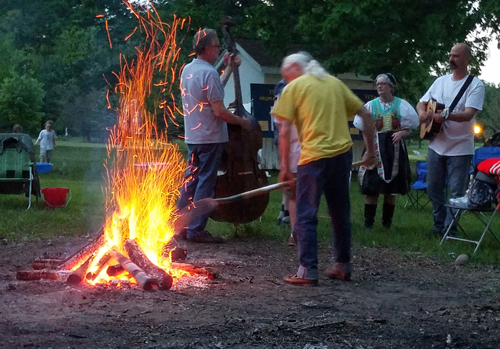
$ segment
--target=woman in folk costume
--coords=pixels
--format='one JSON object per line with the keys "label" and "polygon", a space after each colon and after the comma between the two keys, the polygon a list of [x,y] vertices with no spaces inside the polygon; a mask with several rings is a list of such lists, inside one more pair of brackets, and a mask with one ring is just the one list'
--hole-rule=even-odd
{"label": "woman in folk costume", "polygon": [[[364,213],[365,229],[370,230],[373,226],[376,214],[378,198],[380,194],[384,195],[384,200],[382,218],[382,224],[386,229],[391,227],[395,206],[395,194],[403,195],[409,192],[411,175],[406,145],[403,138],[409,136],[411,128],[419,127],[419,121],[416,110],[406,101],[393,95],[396,85],[396,80],[392,74],[386,73],[377,76],[375,84],[379,97],[365,104],[366,108],[372,113],[376,129],[375,148],[378,164],[376,168],[369,170],[362,166],[359,171],[361,194],[366,195]],[[362,131],[363,127],[362,118],[356,115],[353,125]]]}

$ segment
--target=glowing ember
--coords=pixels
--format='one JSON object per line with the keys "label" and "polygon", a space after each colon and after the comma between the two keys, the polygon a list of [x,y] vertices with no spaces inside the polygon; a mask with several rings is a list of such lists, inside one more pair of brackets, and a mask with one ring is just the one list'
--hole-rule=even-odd
{"label": "glowing ember", "polygon": [[[106,208],[109,214],[105,228],[105,244],[96,254],[88,271],[95,272],[100,259],[113,247],[125,255],[123,244],[126,239],[135,239],[149,260],[169,273],[176,280],[187,272],[171,269],[170,256],[163,256],[163,249],[174,234],[172,224],[175,219],[176,204],[186,164],[176,145],[168,143],[166,132],[159,132],[156,126],[157,116],[148,112],[146,107],[153,90],[161,88],[162,95],[169,95],[175,101],[171,92],[176,79],[177,61],[180,49],[175,41],[178,27],[182,28],[185,20],[174,17],[173,24],[166,24],[161,21],[154,7],[143,8],[140,14],[130,3],[123,1],[139,21],[138,27],[128,37],[141,32],[146,37],[146,41],[136,49],[136,56],[132,62],[121,56],[121,72],[116,75],[118,82],[115,92],[119,94],[120,107],[118,111],[118,122],[111,134],[107,147],[109,159],[105,165],[107,171]],[[91,283],[97,283],[112,279],[117,280],[128,279],[124,274],[108,277],[104,269]],[[174,118],[173,109],[164,102],[157,106],[163,110],[163,118]],[[113,284],[135,282],[131,277],[129,281],[113,281]],[[160,81],[152,82],[160,76]],[[117,262],[111,259],[110,264]]]}

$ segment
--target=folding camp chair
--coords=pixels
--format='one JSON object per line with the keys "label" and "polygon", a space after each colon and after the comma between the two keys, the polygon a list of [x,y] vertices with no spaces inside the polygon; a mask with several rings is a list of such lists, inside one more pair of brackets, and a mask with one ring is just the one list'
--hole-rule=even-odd
{"label": "folding camp chair", "polygon": [[[417,178],[415,182],[410,186],[410,190],[407,195],[407,201],[404,207],[409,208],[415,207],[418,208],[423,209],[430,201],[427,195],[427,184],[426,180],[427,172],[427,162],[423,161],[416,161],[416,168]],[[421,202],[424,201],[424,203]]]}
{"label": "folding camp chair", "polygon": [[28,210],[31,206],[33,194],[36,198],[40,197],[40,186],[34,156],[34,148],[31,138],[25,134],[0,134],[0,194],[24,194],[29,198],[28,206]]}
{"label": "folding camp chair", "polygon": [[[497,212],[500,208],[500,204],[495,201],[484,207],[471,207],[470,203],[459,204],[449,203],[445,205],[448,208],[454,210],[452,222],[447,228],[440,243],[441,244],[446,240],[454,240],[476,244],[476,246],[473,253],[476,253],[487,232],[490,232],[500,245],[500,240],[491,228],[491,225],[495,217]],[[473,239],[466,231],[459,221],[460,217],[467,212],[471,213],[483,224],[484,229],[478,239]],[[498,185],[497,180],[492,176],[490,176],[481,172],[477,172],[474,180],[479,180],[493,187],[497,187]],[[457,232],[463,234],[465,238],[450,235],[450,230],[455,223],[457,227]]]}

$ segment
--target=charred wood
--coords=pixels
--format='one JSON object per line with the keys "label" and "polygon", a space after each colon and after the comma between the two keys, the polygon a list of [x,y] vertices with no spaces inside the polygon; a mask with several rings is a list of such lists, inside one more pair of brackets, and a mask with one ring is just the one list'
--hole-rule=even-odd
{"label": "charred wood", "polygon": [[92,272],[87,272],[86,277],[86,279],[91,280],[95,280],[95,279],[107,265],[111,259],[109,252],[103,255],[99,260],[96,266],[96,269]]}
{"label": "charred wood", "polygon": [[124,243],[124,247],[131,261],[137,265],[141,268],[148,274],[157,280],[159,285],[159,290],[168,290],[172,287],[173,279],[169,274],[159,267],[150,261],[136,241],[131,239],[127,239]]}
{"label": "charred wood", "polygon": [[94,255],[91,255],[86,261],[68,276],[67,283],[70,285],[75,286],[79,284],[84,280],[87,273],[87,271],[92,262],[94,258]]}
{"label": "charred wood", "polygon": [[77,266],[81,264],[88,259],[90,255],[97,251],[100,247],[104,246],[105,240],[104,232],[105,226],[104,224],[98,232],[96,237],[88,244],[64,260],[64,262],[57,268],[60,270],[71,270]]}
{"label": "charred wood", "polygon": [[195,265],[194,264],[184,263],[174,262],[171,264],[172,268],[179,269],[183,270],[192,274],[206,275],[209,279],[215,279],[219,278],[220,274],[220,272],[217,268],[213,267],[207,267],[203,268]]}
{"label": "charred wood", "polygon": [[38,259],[33,262],[32,267],[34,270],[49,269],[57,269],[59,265],[64,261],[60,259]]}
{"label": "charred wood", "polygon": [[120,263],[121,266],[131,274],[138,283],[144,290],[149,291],[154,290],[158,285],[158,281],[147,274],[139,267],[128,258],[127,258],[115,249],[113,247],[110,251],[111,257]]}
{"label": "charred wood", "polygon": [[109,276],[116,276],[124,272],[125,270],[122,266],[121,264],[114,264],[116,265],[112,265],[107,268],[106,273]]}
{"label": "charred wood", "polygon": [[66,280],[71,271],[63,270],[55,270],[43,269],[41,270],[22,270],[17,272],[16,275],[17,280],[28,281],[33,281],[42,279],[57,280]]}

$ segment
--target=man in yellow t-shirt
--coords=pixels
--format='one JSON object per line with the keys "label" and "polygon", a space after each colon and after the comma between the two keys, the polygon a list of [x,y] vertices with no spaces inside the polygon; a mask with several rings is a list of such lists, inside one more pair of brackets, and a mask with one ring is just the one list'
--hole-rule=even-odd
{"label": "man in yellow t-shirt", "polygon": [[271,113],[282,120],[279,137],[280,165],[279,182],[294,178],[289,169],[289,137],[291,124],[296,126],[301,147],[301,154],[297,171],[296,206],[297,216],[293,230],[296,235],[300,265],[296,274],[284,278],[285,282],[296,285],[316,285],[318,281],[317,232],[317,214],[321,195],[324,193],[332,223],[332,233],[334,265],[326,270],[326,275],[333,279],[349,280],[351,276],[351,226],[349,188],[350,174],[352,162],[351,140],[348,123],[357,114],[362,117],[367,126],[363,134],[365,145],[367,150],[363,157],[364,164],[369,167],[375,165],[373,120],[361,101],[339,80],[328,74],[322,66],[315,60],[302,53],[298,53],[285,57],[282,64],[281,73],[287,84]]}

